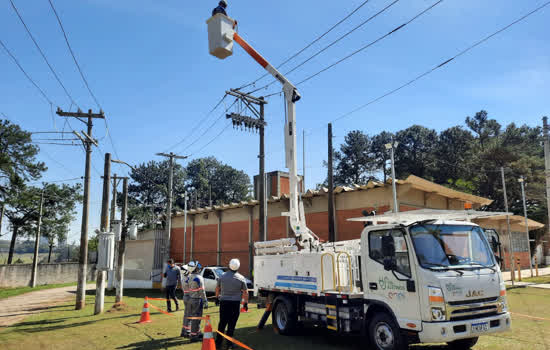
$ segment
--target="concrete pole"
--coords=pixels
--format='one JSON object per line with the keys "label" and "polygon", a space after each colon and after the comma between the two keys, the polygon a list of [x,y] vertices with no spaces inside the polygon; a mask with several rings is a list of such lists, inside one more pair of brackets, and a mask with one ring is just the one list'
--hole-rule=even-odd
{"label": "concrete pole", "polygon": [[332,125],[330,122],[328,125],[328,226],[328,242],[335,242],[336,239],[335,234],[335,229],[334,206],[334,193],[333,170],[333,146],[332,141],[333,137],[332,130]]}
{"label": "concrete pole", "polygon": [[546,264],[550,263],[550,141],[549,132],[548,117],[544,116],[543,119],[544,146],[545,168],[546,192],[547,205],[548,215],[548,222],[546,236],[546,242],[543,246],[547,247],[544,253],[546,257]]}
{"label": "concrete pole", "polygon": [[[512,235],[510,224],[510,219],[508,215],[506,216],[507,226],[508,237],[509,243],[510,265],[510,269],[512,284],[513,285],[515,284],[514,280],[514,276],[515,272],[514,273],[515,260],[512,242],[511,233]],[[503,191],[505,207],[505,211],[508,212],[509,208],[508,207],[508,202],[507,195],[505,178],[504,173],[504,169],[505,168],[501,167],[501,175],[502,179]]]}
{"label": "concrete pole", "polygon": [[41,233],[42,216],[43,212],[44,193],[44,189],[43,187],[41,194],[39,209],[39,217],[38,221],[36,234],[35,239],[35,243],[33,259],[33,263],[31,281],[31,287],[34,288],[36,287],[37,279],[38,251],[39,253],[39,244]]}
{"label": "concrete pole", "polygon": [[[266,214],[265,201],[266,201],[265,180],[265,160],[264,127],[262,123],[259,129],[259,136],[260,140],[259,151],[259,203],[259,241],[265,241],[266,239],[267,226],[265,218]],[[263,123],[264,119],[264,103],[260,103],[260,119]],[[263,100],[263,97],[260,97],[260,100]]]}
{"label": "concrete pole", "polygon": [[187,237],[187,203],[188,199],[187,192],[186,190],[184,193],[184,230],[183,253],[183,263],[184,265],[187,260],[186,259],[186,253],[187,245],[186,241]]}
{"label": "concrete pole", "polygon": [[393,140],[392,139],[391,150],[391,161],[392,181],[392,188],[394,213],[398,213],[399,209],[397,199],[397,195],[396,184],[397,182],[395,172],[395,157],[394,159],[395,144]]}
{"label": "concrete pole", "polygon": [[[113,224],[116,219],[117,197],[117,182],[118,178],[116,172],[112,177],[113,182],[112,191],[112,196],[110,212],[110,231],[114,232]],[[115,238],[115,242],[114,255],[115,253],[113,270],[109,270],[107,274],[107,280],[108,278],[107,286],[107,290],[112,291],[115,286],[115,275],[116,267],[118,260],[118,255],[119,247],[118,249],[119,241]]]}
{"label": "concrete pole", "polygon": [[167,204],[166,215],[167,219],[166,226],[166,245],[165,243],[166,248],[165,257],[164,261],[166,262],[169,257],[170,259],[170,255],[171,223],[172,207],[173,197],[173,183],[174,161],[174,157],[170,157],[170,164],[168,188],[168,193]]}
{"label": "concrete pole", "polygon": [[529,235],[529,231],[528,220],[526,202],[524,186],[524,179],[522,175],[519,180],[521,186],[523,205],[524,215],[525,219],[526,233],[526,237],[528,246],[529,258],[529,264],[531,277],[533,277],[533,270],[531,258],[531,251]]}
{"label": "concrete pole", "polygon": [[123,201],[121,211],[121,220],[122,228],[121,239],[119,243],[118,249],[118,253],[117,272],[116,278],[118,282],[116,285],[116,298],[115,302],[118,303],[122,302],[123,296],[124,268],[125,248],[125,244],[127,236],[128,230],[128,225],[129,225],[127,216],[128,206],[128,179],[126,176],[123,180]]}
{"label": "concrete pole", "polygon": [[[109,189],[111,178],[110,174],[111,172],[111,154],[106,152],[105,157],[103,183],[103,192],[101,212],[101,221],[100,232],[109,232]],[[96,288],[96,293],[94,313],[96,315],[102,313],[104,309],[105,276],[106,275],[105,271],[97,271]]]}

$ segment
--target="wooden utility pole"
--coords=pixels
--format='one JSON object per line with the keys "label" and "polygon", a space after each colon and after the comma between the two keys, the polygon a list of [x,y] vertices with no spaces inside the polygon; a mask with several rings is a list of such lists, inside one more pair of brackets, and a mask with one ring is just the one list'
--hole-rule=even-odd
{"label": "wooden utility pole", "polygon": [[[506,215],[507,226],[509,246],[510,271],[511,275],[512,286],[514,286],[514,267],[515,261],[513,248],[511,235],[512,235],[510,224],[510,219],[508,215]],[[501,173],[503,189],[504,200],[505,208],[505,212],[508,212],[509,208],[508,207],[508,201],[507,196],[505,176],[504,171],[504,167],[501,167]]]}
{"label": "wooden utility pole", "polygon": [[328,213],[329,235],[329,242],[334,242],[336,239],[335,230],[334,207],[334,194],[333,171],[333,148],[332,141],[333,137],[332,132],[332,125],[330,122],[328,125]]}
{"label": "wooden utility pole", "polygon": [[543,247],[547,248],[543,250],[544,256],[546,257],[547,263],[550,258],[550,141],[549,132],[548,117],[544,116],[543,119],[544,150],[545,164],[546,197],[547,201],[548,219],[549,223],[546,229],[546,239],[544,240]]}
{"label": "wooden utility pole", "polygon": [[[232,89],[225,92],[229,95],[236,97],[242,101],[257,118],[249,117],[234,113],[226,115],[227,119],[232,119],[234,126],[244,126],[248,129],[259,131],[259,175],[258,179],[259,222],[259,241],[265,241],[267,236],[266,204],[265,173],[265,144],[264,140],[265,136],[265,127],[267,124],[264,117],[264,107],[267,102],[263,97],[255,97],[237,90]],[[259,111],[253,106],[255,105],[259,105]]]}
{"label": "wooden utility pole", "polygon": [[165,153],[157,153],[158,156],[169,158],[169,169],[168,194],[166,208],[166,218],[165,249],[164,254],[163,265],[166,266],[165,262],[170,258],[171,217],[172,212],[173,192],[173,181],[174,163],[174,159],[185,159],[189,157],[185,156],[180,156],[171,152],[167,154]]}
{"label": "wooden utility pole", "polygon": [[1,234],[2,230],[3,219],[5,211],[5,203],[2,203],[2,205],[0,211],[0,237],[3,235]]}
{"label": "wooden utility pole", "polygon": [[[101,211],[101,222],[100,229],[101,233],[108,232],[109,230],[109,193],[111,166],[111,153],[105,153],[103,184],[102,204]],[[98,271],[97,272],[95,305],[94,312],[95,315],[102,313],[104,308],[105,279],[106,275],[105,271]]]}
{"label": "wooden utility pole", "polygon": [[38,260],[39,244],[41,233],[42,216],[43,212],[44,195],[45,185],[43,189],[42,189],[39,208],[39,217],[38,221],[36,234],[35,239],[35,243],[33,259],[33,263],[31,281],[31,287],[34,288],[36,287],[37,279],[37,270]]}
{"label": "wooden utility pole", "polygon": [[[110,212],[110,229],[112,233],[114,231],[113,226],[114,222],[116,219],[117,197],[117,190],[119,181],[123,178],[117,176],[115,173],[111,178],[113,183],[112,192],[112,196]],[[108,275],[108,280],[107,289],[110,290],[114,289],[115,271],[113,270],[109,270]],[[118,247],[119,242],[118,239],[115,239],[115,261],[118,261],[117,256],[119,248]],[[116,269],[116,265],[114,268]]]}
{"label": "wooden utility pole", "polygon": [[97,141],[92,138],[93,119],[105,119],[103,111],[93,114],[91,108],[86,114],[80,110],[76,112],[64,112],[58,107],[56,114],[62,117],[70,117],[75,118],[87,125],[87,133],[81,132],[85,135],[83,136],[76,132],[75,135],[79,137],[84,145],[86,150],[86,157],[84,183],[84,194],[81,229],[80,249],[79,264],[78,281],[75,306],[76,311],[84,308],[85,304],[86,278],[87,276],[88,240],[89,207],[90,203],[89,194],[90,190],[91,162],[92,144],[97,145]]}
{"label": "wooden utility pole", "polygon": [[129,225],[127,216],[128,206],[128,176],[123,178],[123,199],[121,211],[121,219],[122,229],[121,238],[118,247],[118,255],[116,279],[118,283],[116,285],[116,298],[115,302],[118,303],[122,302],[123,296],[124,268],[125,248],[125,244],[127,236],[128,230],[128,225]]}

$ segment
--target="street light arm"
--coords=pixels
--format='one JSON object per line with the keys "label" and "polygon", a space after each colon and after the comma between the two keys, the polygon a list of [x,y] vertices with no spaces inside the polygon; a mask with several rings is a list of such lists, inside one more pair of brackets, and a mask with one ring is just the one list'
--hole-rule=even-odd
{"label": "street light arm", "polygon": [[135,172],[136,168],[129,164],[125,162],[120,160],[112,159],[111,162],[121,164],[123,164],[129,167],[133,170],[134,170]]}

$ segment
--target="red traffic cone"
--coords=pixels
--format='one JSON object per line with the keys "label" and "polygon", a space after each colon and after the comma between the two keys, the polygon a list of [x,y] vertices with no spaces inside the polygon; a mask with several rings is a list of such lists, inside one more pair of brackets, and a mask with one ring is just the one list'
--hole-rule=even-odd
{"label": "red traffic cone", "polygon": [[214,339],[212,327],[209,320],[209,316],[206,316],[207,320],[206,320],[204,329],[203,334],[203,340],[201,350],[216,350],[215,340]]}
{"label": "red traffic cone", "polygon": [[248,310],[248,303],[245,303],[244,299],[242,299],[241,302],[241,306],[240,313],[246,313],[250,312]]}
{"label": "red traffic cone", "polygon": [[148,296],[145,297],[144,305],[142,310],[141,317],[138,323],[150,323],[151,321],[149,310]]}

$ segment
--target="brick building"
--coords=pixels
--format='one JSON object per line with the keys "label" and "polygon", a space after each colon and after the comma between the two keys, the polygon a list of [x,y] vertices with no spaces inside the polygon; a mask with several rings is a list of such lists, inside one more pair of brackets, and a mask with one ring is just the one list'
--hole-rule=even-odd
{"label": "brick building", "polygon": [[[256,199],[246,202],[235,203],[189,210],[187,221],[186,250],[184,254],[184,212],[175,213],[172,220],[171,245],[171,256],[179,261],[197,259],[204,265],[226,265],[230,259],[235,257],[241,259],[241,273],[250,276],[253,258],[251,245],[259,239],[259,203]],[[390,179],[387,183],[371,181],[367,185],[335,188],[335,212],[336,240],[358,239],[364,225],[360,222],[351,222],[346,219],[363,216],[363,210],[370,211],[375,210],[380,213],[392,210],[392,188]],[[490,204],[492,200],[456,191],[412,175],[404,180],[397,180],[398,203],[400,211],[414,210],[422,208],[443,209],[463,209],[466,202],[471,203],[474,209]],[[273,172],[268,174],[268,194],[277,194],[268,197],[267,214],[267,239],[272,240],[292,236],[287,217],[280,216],[282,212],[288,211],[288,186],[284,186],[285,173]],[[308,227],[323,240],[328,240],[328,189],[316,191],[310,190],[302,194]],[[524,224],[520,219],[512,218],[512,242],[516,256],[522,258],[522,266],[528,266],[528,248]],[[497,229],[507,252],[506,219],[504,217],[479,222],[482,227]],[[541,228],[542,224],[530,220],[530,230]]]}

